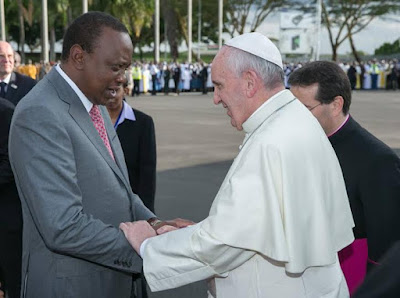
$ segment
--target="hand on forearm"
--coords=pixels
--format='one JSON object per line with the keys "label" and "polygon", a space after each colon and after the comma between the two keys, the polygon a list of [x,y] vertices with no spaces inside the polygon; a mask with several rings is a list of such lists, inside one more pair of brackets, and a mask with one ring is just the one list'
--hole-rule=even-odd
{"label": "hand on forearm", "polygon": [[157,235],[155,231],[150,224],[145,221],[137,221],[135,222],[131,222],[121,223],[119,227],[123,232],[128,241],[138,254],[140,254],[140,247],[144,240]]}
{"label": "hand on forearm", "polygon": [[177,228],[182,228],[196,224],[196,223],[190,220],[179,218],[178,218],[171,220],[167,220],[166,223],[171,226],[173,226]]}
{"label": "hand on forearm", "polygon": [[177,229],[186,227],[195,224],[194,222],[189,220],[178,218],[172,220],[162,221],[157,218],[152,218],[148,220],[149,223],[157,233],[158,235],[166,233]]}

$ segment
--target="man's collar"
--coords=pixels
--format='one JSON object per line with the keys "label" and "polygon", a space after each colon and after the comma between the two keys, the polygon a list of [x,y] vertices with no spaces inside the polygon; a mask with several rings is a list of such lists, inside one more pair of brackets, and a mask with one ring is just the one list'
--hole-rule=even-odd
{"label": "man's collar", "polygon": [[124,99],[123,101],[123,108],[121,114],[115,127],[116,127],[122,123],[127,119],[127,120],[136,121],[136,117],[132,108]]}
{"label": "man's collar", "polygon": [[341,124],[342,125],[338,126],[336,130],[331,133],[327,136],[328,138],[332,136],[338,132],[347,122],[350,116],[350,114],[347,114],[344,120]]}
{"label": "man's collar", "polygon": [[89,101],[89,100],[82,92],[79,88],[69,77],[62,69],[58,63],[56,66],[55,64],[55,68],[57,71],[65,80],[71,87],[75,92],[78,96],[88,113],[89,113],[92,107],[93,107],[93,103]]}
{"label": "man's collar", "polygon": [[11,77],[12,73],[8,74],[4,80],[0,80],[0,82],[4,82],[8,85],[10,82]]}

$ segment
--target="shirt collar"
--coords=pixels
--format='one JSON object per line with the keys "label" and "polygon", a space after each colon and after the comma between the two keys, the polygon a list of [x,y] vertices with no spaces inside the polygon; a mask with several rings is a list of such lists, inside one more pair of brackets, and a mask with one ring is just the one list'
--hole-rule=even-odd
{"label": "shirt collar", "polygon": [[330,137],[337,133],[347,122],[349,118],[350,114],[347,114],[346,118],[345,119],[341,125],[333,132],[327,137]]}
{"label": "shirt collar", "polygon": [[93,107],[93,103],[89,101],[89,100],[82,92],[78,87],[69,77],[62,69],[58,63],[55,67],[55,68],[58,72],[65,80],[68,83],[78,96],[88,113],[89,113],[92,107]]}
{"label": "shirt collar", "polygon": [[133,110],[131,106],[125,101],[123,101],[123,108],[120,116],[116,125],[116,127],[122,123],[123,123],[125,119],[133,121],[136,121],[136,118]]}
{"label": "shirt collar", "polygon": [[0,80],[0,82],[3,82],[7,84],[8,85],[9,85],[11,77],[11,73],[9,74],[8,74],[6,78],[4,80]]}

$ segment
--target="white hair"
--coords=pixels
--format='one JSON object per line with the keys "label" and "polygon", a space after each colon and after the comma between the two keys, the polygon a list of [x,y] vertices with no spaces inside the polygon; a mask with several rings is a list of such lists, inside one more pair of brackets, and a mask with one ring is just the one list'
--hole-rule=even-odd
{"label": "white hair", "polygon": [[251,69],[257,73],[260,77],[264,83],[264,86],[268,89],[272,89],[280,85],[284,85],[284,73],[281,67],[277,65],[259,57],[244,51],[228,46],[224,46],[229,49],[229,54],[227,58],[227,63],[230,68],[234,71],[237,77],[240,77],[243,72]]}

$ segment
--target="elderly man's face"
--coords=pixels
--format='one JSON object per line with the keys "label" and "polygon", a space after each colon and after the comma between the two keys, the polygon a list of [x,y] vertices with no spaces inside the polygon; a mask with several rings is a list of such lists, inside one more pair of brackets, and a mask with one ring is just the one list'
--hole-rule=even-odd
{"label": "elderly man's face", "polygon": [[252,114],[247,111],[246,96],[245,98],[243,91],[243,86],[244,82],[241,77],[237,77],[226,63],[227,50],[223,48],[217,55],[212,64],[211,74],[213,83],[215,88],[214,93],[214,102],[217,106],[220,102],[227,111],[227,115],[231,118],[231,125],[239,130],[243,130],[242,125],[248,118]]}
{"label": "elderly man's face", "polygon": [[131,58],[133,51],[132,41],[127,33],[118,32],[109,28],[105,27],[92,53],[88,53],[84,52],[84,62],[83,77],[87,79],[79,85],[82,91],[93,104],[106,105],[109,101],[113,101],[117,95],[117,92],[120,88],[125,78],[125,70],[131,65]]}
{"label": "elderly man's face", "polygon": [[9,43],[2,41],[0,41],[0,78],[3,78],[10,74],[13,70],[14,66],[14,53]]}

